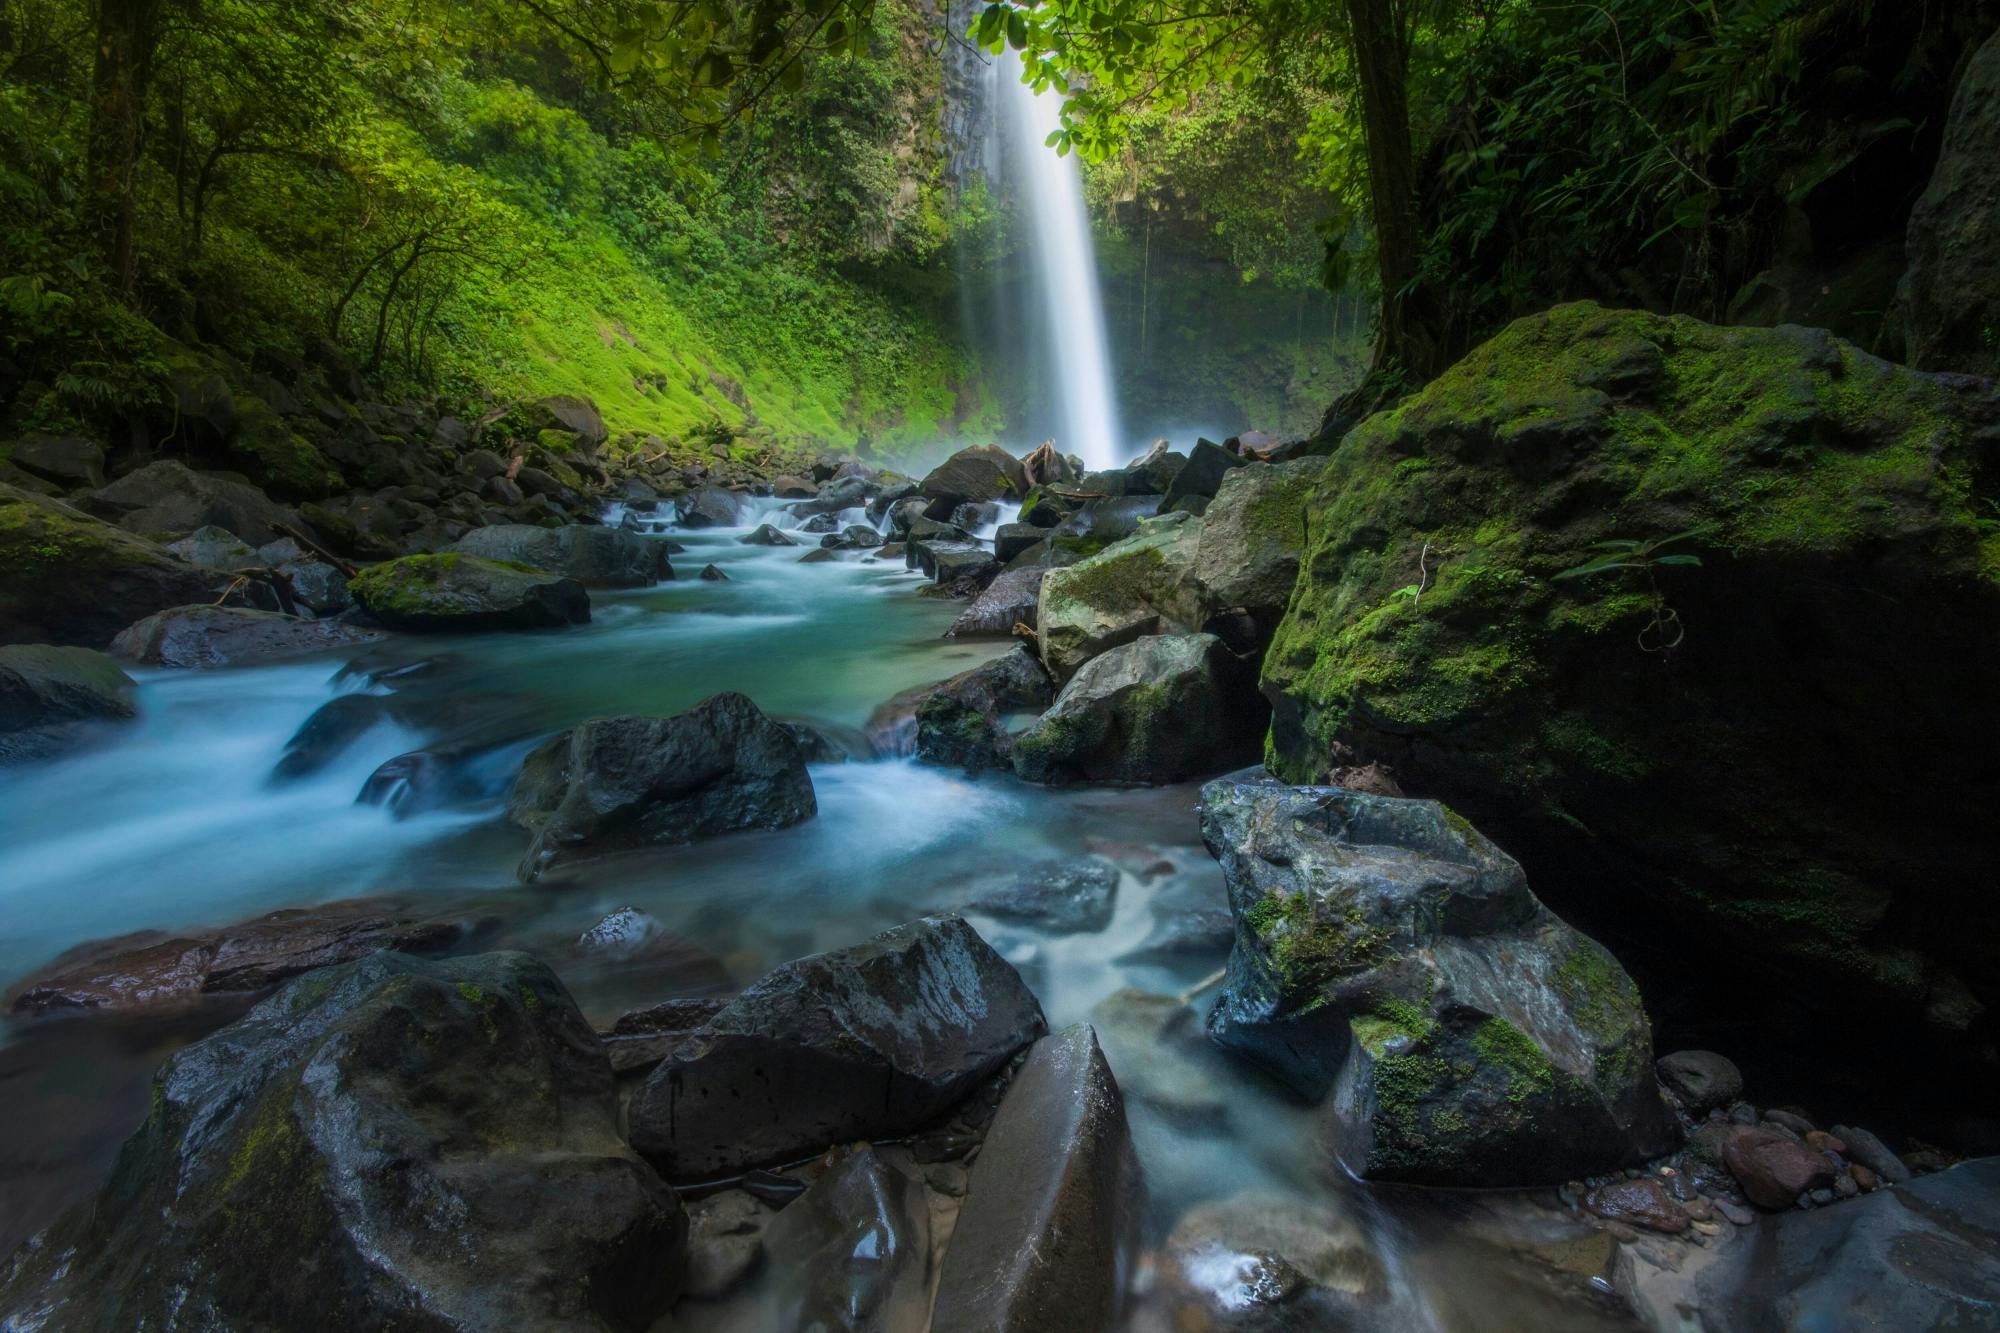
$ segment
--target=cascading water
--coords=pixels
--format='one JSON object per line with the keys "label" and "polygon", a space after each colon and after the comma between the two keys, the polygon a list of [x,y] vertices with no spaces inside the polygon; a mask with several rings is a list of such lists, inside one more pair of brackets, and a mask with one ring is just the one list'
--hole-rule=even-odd
{"label": "cascading water", "polygon": [[1003,160],[1022,187],[1035,242],[1028,256],[1042,301],[1051,348],[1060,428],[1057,444],[1065,452],[1078,454],[1091,470],[1118,466],[1125,448],[1113,394],[1107,336],[1094,251],[1082,195],[1081,175],[1074,156],[1060,156],[1044,142],[1059,127],[1060,97],[1052,92],[1039,95],[1021,81],[1022,64],[1011,50],[992,65],[996,105],[1006,117],[1010,151]]}

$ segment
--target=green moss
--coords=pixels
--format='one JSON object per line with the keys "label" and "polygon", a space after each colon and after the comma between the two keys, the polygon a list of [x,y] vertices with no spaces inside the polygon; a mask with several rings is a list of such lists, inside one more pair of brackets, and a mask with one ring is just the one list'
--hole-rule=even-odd
{"label": "green moss", "polygon": [[472,1004],[482,1004],[485,998],[485,994],[482,988],[475,984],[467,982],[459,982],[456,986],[456,990],[460,997]]}
{"label": "green moss", "polygon": [[1531,1037],[1506,1020],[1497,1016],[1485,1020],[1472,1032],[1471,1043],[1485,1067],[1503,1072],[1506,1080],[1508,1100],[1517,1105],[1544,1097],[1555,1090],[1558,1074],[1546,1055]]}
{"label": "green moss", "polygon": [[1370,967],[1386,934],[1369,926],[1358,904],[1321,902],[1306,894],[1267,893],[1244,913],[1244,920],[1265,943],[1286,995],[1302,1001],[1334,978]]}

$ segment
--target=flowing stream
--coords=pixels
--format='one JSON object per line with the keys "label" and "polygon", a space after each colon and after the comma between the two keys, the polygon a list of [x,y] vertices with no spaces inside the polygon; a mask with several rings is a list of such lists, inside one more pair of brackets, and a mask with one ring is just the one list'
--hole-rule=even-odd
{"label": "flowing stream", "polygon": [[[485,921],[478,947],[524,947],[552,960],[595,1023],[670,995],[734,990],[785,959],[854,942],[927,911],[957,908],[1011,872],[1048,857],[1103,854],[1122,868],[1114,918],[1104,931],[1060,936],[971,914],[970,919],[1030,982],[1053,1024],[1095,1020],[1122,1083],[1150,1193],[1149,1233],[1158,1241],[1194,1206],[1250,1191],[1337,1211],[1359,1254],[1373,1254],[1394,1290],[1382,1327],[1616,1328],[1586,1292],[1531,1283],[1458,1224],[1363,1206],[1315,1148],[1315,1117],[1208,1049],[1195,1022],[1164,1032],[1130,1019],[1129,987],[1159,997],[1192,992],[1223,963],[1223,949],[1172,956],[1136,953],[1164,918],[1224,905],[1220,871],[1198,843],[1194,788],[1052,791],[890,759],[814,765],[819,817],[797,827],[596,863],[557,888],[522,889],[512,873],[526,838],[500,818],[518,759],[537,738],[591,715],[674,712],[725,688],[748,693],[765,711],[850,737],[891,694],[977,664],[1009,645],[942,641],[956,604],[919,595],[921,581],[895,563],[856,558],[801,566],[798,549],[741,545],[739,529],[680,533],[679,579],[645,591],[596,595],[593,622],[573,630],[428,640],[408,635],[334,658],[231,671],[142,674],[139,721],[84,754],[0,774],[0,988],[9,988],[64,949],[119,933],[225,923],[269,910],[379,893]],[[144,1116],[150,1071],[178,1045],[240,1012],[240,1001],[157,1017],[14,1020],[0,1034],[0,1094],[15,1129],[0,1143],[0,1251],[97,1186],[118,1144]],[[458,746],[474,756],[456,801],[406,818],[355,798],[378,764],[420,746]],[[395,704],[308,777],[272,782],[289,737],[331,698],[375,693]],[[661,957],[625,963],[579,955],[572,942],[606,912],[628,904],[653,915],[678,939]],[[1222,1293],[1248,1282],[1247,1258],[1224,1254],[1204,1271]],[[728,572],[726,583],[692,578],[709,561]],[[678,1328],[704,1327],[685,1307]]]}

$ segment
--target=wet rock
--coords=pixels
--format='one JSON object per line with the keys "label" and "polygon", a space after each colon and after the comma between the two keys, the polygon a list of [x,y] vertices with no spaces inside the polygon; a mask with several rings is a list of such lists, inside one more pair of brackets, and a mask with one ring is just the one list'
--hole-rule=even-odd
{"label": "wet rock", "polygon": [[579,936],[572,947],[577,953],[617,961],[626,961],[638,956],[666,931],[656,918],[634,907],[625,906],[608,913]]}
{"label": "wet rock", "polygon": [[1148,636],[1112,648],[1084,663],[1063,688],[1046,714],[1013,742],[1012,759],[1016,775],[1037,784],[1089,781],[1158,785],[1237,766],[1254,758],[1265,724],[1264,710],[1242,666],[1213,634]]}
{"label": "wet rock", "polygon": [[831,725],[789,721],[781,723],[793,737],[805,762],[809,764],[867,762],[877,757],[873,746],[864,733],[856,729]]}
{"label": "wet rock", "polygon": [[808,499],[818,495],[820,487],[819,483],[803,478],[787,475],[780,475],[771,482],[771,493],[776,497],[788,499]]}
{"label": "wet rock", "polygon": [[89,649],[43,645],[0,645],[0,764],[50,757],[85,740],[90,723],[127,720],[135,715],[134,683],[110,657]]}
{"label": "wet rock", "polygon": [[912,753],[926,762],[978,770],[1006,766],[1012,743],[1006,724],[1009,713],[1045,708],[1053,692],[1045,672],[1025,648],[1019,648],[940,683],[904,692],[880,708],[867,726],[871,740],[885,753]]}
{"label": "wet rock", "polygon": [[1333,1090],[1325,1115],[1329,1145],[1343,1164],[1364,1178],[1468,1186],[1552,1183],[1638,1162],[1673,1147],[1678,1130],[1654,1078],[1649,1025],[1632,981],[1606,951],[1559,920],[1534,897],[1518,864],[1437,803],[1384,798],[1333,788],[1291,788],[1250,773],[1219,780],[1202,789],[1202,838],[1224,870],[1238,931],[1224,990],[1209,1020],[1212,1037],[1308,1096]]}
{"label": "wet rock", "polygon": [[573,579],[533,571],[457,553],[406,556],[365,569],[348,586],[354,601],[374,619],[392,628],[436,632],[468,632],[560,627],[590,620],[589,594]]}
{"label": "wet rock", "polygon": [[687,1222],[675,1194],[626,1148],[617,1133],[612,1075],[597,1041],[553,972],[521,953],[432,962],[384,953],[298,979],[241,1020],[173,1056],[155,1078],[153,1112],[126,1146],[101,1197],[67,1216],[0,1276],[0,1314],[48,1310],[67,1328],[303,1328],[324,1326],[334,1311],[343,1326],[646,1328],[678,1293]]}
{"label": "wet rock", "polygon": [[1124,963],[1169,963],[1194,958],[1224,958],[1232,948],[1235,932],[1234,920],[1225,906],[1195,905],[1162,909],[1156,904],[1154,925],[1141,943],[1114,960]]}
{"label": "wet rock", "polygon": [[711,563],[704,566],[699,575],[700,580],[714,582],[729,581],[728,575],[715,565]]}
{"label": "wet rock", "polygon": [[764,1254],[763,1232],[771,1216],[768,1207],[743,1190],[724,1190],[687,1205],[689,1224],[687,1271],[682,1286],[682,1299],[710,1300],[722,1297],[738,1287],[759,1266]]}
{"label": "wet rock", "polygon": [[[691,1034],[714,1018],[730,1002],[727,995],[707,995],[672,999],[619,1016],[610,1032],[602,1034],[612,1067],[620,1075],[641,1073],[659,1064]],[[721,989],[729,989],[718,964],[711,964],[713,972],[698,963],[694,967],[681,969],[680,982],[693,986],[716,985]]]}
{"label": "wet rock", "polygon": [[838,558],[832,550],[824,548],[814,548],[798,559],[797,563],[823,563],[836,562]]}
{"label": "wet rock", "polygon": [[771,1221],[763,1233],[775,1287],[775,1304],[768,1327],[807,1330],[915,1330],[924,1327],[929,1297],[928,1278],[931,1244],[928,1205],[920,1178],[890,1163],[875,1149],[864,1145],[848,1153]]}
{"label": "wet rock", "polygon": [[1809,1149],[1795,1137],[1769,1127],[1737,1127],[1722,1141],[1723,1162],[1751,1202],[1771,1211],[1791,1208],[1800,1196],[1832,1184],[1837,1166],[1826,1154]]}
{"label": "wet rock", "polygon": [[937,1333],[992,1329],[1029,1330],[1108,1329],[1118,1325],[1137,1258],[1145,1191],[1117,1084],[1088,1025],[1075,1025],[1038,1040],[1008,1088],[975,1164],[939,1280],[931,1327]]}
{"label": "wet rock", "polygon": [[671,1179],[698,1179],[798,1157],[835,1142],[906,1133],[946,1111],[1045,1029],[1040,1007],[1015,972],[961,918],[929,916],[856,946],[790,962],[758,981],[677,1048],[648,1079],[629,1110],[633,1144]]}
{"label": "wet rock", "polygon": [[919,516],[912,519],[904,532],[907,542],[928,542],[932,541],[969,542],[973,540],[970,532],[949,521],[937,520]]}
{"label": "wet rock", "polygon": [[1283,613],[1293,588],[1306,538],[1305,508],[1325,461],[1315,458],[1280,464],[1257,463],[1227,470],[1212,501],[1204,511],[1193,572],[1202,589],[1205,619],[1224,609],[1246,610],[1268,633]]}
{"label": "wet rock", "polygon": [[473,529],[453,544],[452,550],[484,559],[515,563],[573,579],[587,587],[621,588],[646,587],[673,577],[664,543],[617,528],[594,525],[571,525],[556,529],[510,524]]}
{"label": "wet rock", "polygon": [[473,925],[460,918],[423,915],[384,899],[362,898],[275,912],[230,926],[173,935],[147,932],[94,942],[70,951],[16,990],[9,1004],[12,1012],[38,1014],[77,1009],[122,1010],[186,1001],[207,993],[255,992],[311,970],[356,959],[385,948],[424,954],[448,949],[463,940]]}
{"label": "wet rock", "polygon": [[1669,1234],[1678,1234],[1687,1230],[1692,1220],[1689,1214],[1654,1177],[1647,1176],[1634,1179],[1620,1179],[1595,1187],[1584,1199],[1584,1208],[1598,1217],[1646,1230]]}
{"label": "wet rock", "polygon": [[900,538],[907,538],[914,524],[922,519],[929,502],[917,497],[897,499],[887,506],[884,512],[888,522],[889,531]]}
{"label": "wet rock", "polygon": [[1852,1161],[1859,1164],[1889,1183],[1900,1185],[1911,1181],[1913,1174],[1904,1161],[1879,1138],[1867,1129],[1855,1126],[1836,1125],[1832,1132],[1846,1144],[1845,1154]]}
{"label": "wet rock", "polygon": [[257,566],[263,563],[258,550],[245,543],[226,530],[206,525],[186,537],[166,545],[166,549],[196,565],[219,570],[231,570]]}
{"label": "wet rock", "polygon": [[1692,1115],[1701,1115],[1713,1108],[1730,1105],[1742,1096],[1744,1084],[1740,1071],[1728,1058],[1714,1052],[1691,1050],[1673,1053],[1663,1057],[1656,1063],[1656,1071],[1662,1083],[1678,1102]]}
{"label": "wet rock", "polygon": [[1145,453],[1125,468],[1124,494],[1132,496],[1165,496],[1189,461],[1189,456],[1173,450],[1167,440],[1159,439]]}
{"label": "wet rock", "polygon": [[352,605],[347,578],[332,566],[312,559],[284,564],[276,571],[287,580],[295,602],[321,617],[335,615]]}
{"label": "wet rock", "polygon": [[681,497],[677,503],[677,520],[680,526],[692,529],[736,526],[742,518],[742,502],[739,496],[723,488],[710,486],[696,489]]}
{"label": "wet rock", "polygon": [[271,775],[273,784],[298,780],[323,770],[389,714],[388,696],[356,693],[336,696],[316,710],[287,741],[285,749]]}
{"label": "wet rock", "polygon": [[951,584],[961,580],[968,580],[982,587],[991,582],[1000,572],[1000,564],[985,546],[972,541],[934,539],[930,540],[913,539],[906,545],[905,558],[907,567],[918,569],[939,584]]}
{"label": "wet rock", "polygon": [[996,558],[1003,563],[1009,562],[1025,551],[1046,539],[1048,534],[1045,530],[1033,524],[1017,522],[998,527],[993,540],[993,548]]}
{"label": "wet rock", "polygon": [[1049,571],[1041,586],[1037,621],[1041,657],[1050,674],[1060,683],[1066,683],[1085,662],[1115,647],[1147,635],[1192,632],[1200,627],[1202,607],[1191,573],[1199,548],[1200,523],[1183,515],[1169,515],[1143,523],[1137,533],[1074,565]]}
{"label": "wet rock", "polygon": [[1192,1005],[1180,999],[1127,987],[1113,993],[1093,1008],[1089,1018],[1126,1099],[1145,1105],[1184,1127],[1212,1131],[1226,1124],[1230,1116],[1230,1082],[1233,1076],[1203,1036],[1201,1020]]}
{"label": "wet rock", "polygon": [[378,640],[381,633],[331,621],[307,620],[279,613],[195,604],[158,612],[128,627],[111,641],[111,655],[140,665],[198,669],[251,665],[337,649]]}
{"label": "wet rock", "polygon": [[954,525],[970,533],[998,523],[1002,513],[1000,506],[993,502],[978,502],[959,505],[949,516],[949,521]]}
{"label": "wet rock", "polygon": [[1029,923],[1046,932],[1059,934],[1104,930],[1113,915],[1120,875],[1116,865],[1101,857],[1091,856],[1047,861],[1001,887],[987,891],[968,903],[966,910],[1004,920]]}
{"label": "wet rock", "polygon": [[1172,510],[1191,500],[1215,498],[1231,471],[1245,466],[1248,460],[1206,439],[1199,439],[1188,457],[1188,462],[1173,479],[1173,484],[1167,488],[1162,505],[1162,510]]}
{"label": "wet rock", "polygon": [[0,484],[0,613],[0,641],[102,647],[133,621],[168,607],[213,599],[227,581],[213,571],[184,562],[155,544],[91,517],[66,504]]}
{"label": "wet rock", "polygon": [[680,844],[739,830],[784,828],[812,817],[817,811],[812,785],[795,739],[782,725],[766,717],[744,695],[723,692],[672,718],[632,716],[589,720],[549,740],[528,755],[509,799],[508,820],[534,835],[519,870],[530,883],[551,870],[579,860],[646,847]]}
{"label": "wet rock", "polygon": [[928,474],[919,485],[919,493],[931,502],[932,517],[945,517],[964,503],[1019,498],[1027,494],[1028,484],[1021,463],[996,445],[979,445],[960,450]]}
{"label": "wet rock", "polygon": [[839,550],[871,550],[881,547],[885,542],[880,533],[874,528],[856,524],[847,526],[837,534],[822,539],[822,547]]}
{"label": "wet rock", "polygon": [[781,531],[771,524],[767,523],[760,525],[750,533],[737,539],[741,544],[757,546],[782,547],[798,546],[798,542]]}
{"label": "wet rock", "polygon": [[384,762],[369,776],[356,798],[356,803],[386,807],[398,819],[503,794],[510,783],[506,775],[496,778],[482,769],[494,766],[480,762],[489,758],[490,750],[476,746],[448,746],[404,753]]}
{"label": "wet rock", "polygon": [[151,463],[93,492],[83,502],[84,507],[111,520],[126,531],[149,536],[177,536],[208,526],[222,528],[254,547],[281,537],[278,527],[302,528],[299,516],[244,482],[196,472],[177,462],[164,460]]}
{"label": "wet rock", "polygon": [[1009,636],[1016,624],[1025,624],[1032,630],[1036,624],[1040,585],[1046,572],[1044,568],[1008,569],[997,576],[958,616],[944,634],[946,639],[987,636]]}
{"label": "wet rock", "polygon": [[1211,1333],[1303,1333],[1307,1330],[1360,1330],[1376,1326],[1388,1281],[1368,1237],[1352,1221],[1329,1206],[1282,1194],[1254,1192],[1196,1206],[1181,1219],[1166,1242],[1160,1270],[1160,1298],[1176,1328]]}
{"label": "wet rock", "polygon": [[1909,266],[1898,291],[1898,312],[1911,365],[1932,370],[1947,370],[1987,376],[2000,375],[2000,243],[2000,85],[2000,34],[1972,52],[1954,97],[1929,187],[1911,210],[1908,234]]}
{"label": "wet rock", "polygon": [[104,470],[105,452],[101,445],[85,437],[36,433],[14,440],[7,459],[13,466],[64,489],[99,488],[105,484]]}

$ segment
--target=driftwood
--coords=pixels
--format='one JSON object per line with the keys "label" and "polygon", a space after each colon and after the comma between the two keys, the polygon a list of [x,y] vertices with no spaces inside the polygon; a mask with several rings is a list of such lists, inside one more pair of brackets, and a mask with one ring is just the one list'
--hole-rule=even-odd
{"label": "driftwood", "polygon": [[304,549],[334,568],[346,578],[351,579],[358,575],[357,568],[301,532],[284,524],[273,524],[273,530],[297,543]]}
{"label": "driftwood", "polygon": [[274,567],[245,567],[230,572],[233,576],[231,581],[211,605],[220,607],[240,589],[253,580],[267,583],[272,589],[282,611],[286,614],[295,616],[299,614],[295,591],[288,576]]}
{"label": "driftwood", "polygon": [[1066,490],[1052,485],[1045,488],[1049,493],[1065,499],[1078,500],[1088,500],[1112,498],[1107,492],[1091,492]]}

